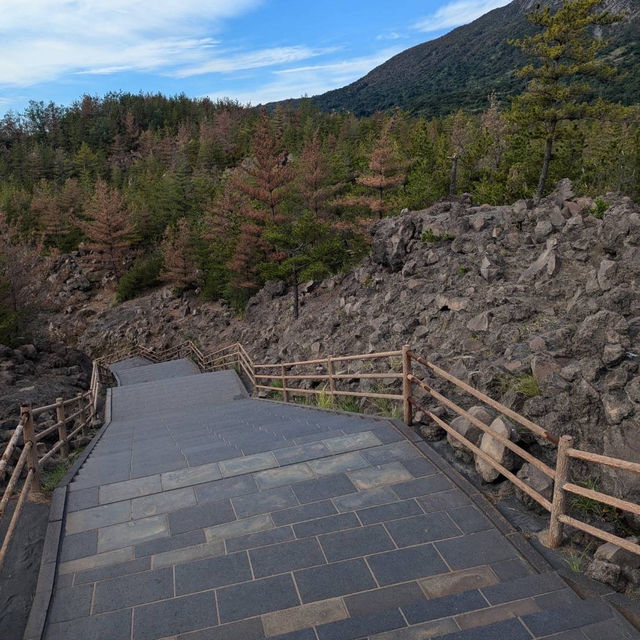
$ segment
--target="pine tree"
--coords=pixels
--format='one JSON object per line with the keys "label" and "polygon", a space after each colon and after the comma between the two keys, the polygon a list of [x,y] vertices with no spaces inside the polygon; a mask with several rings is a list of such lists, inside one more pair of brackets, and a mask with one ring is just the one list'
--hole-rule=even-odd
{"label": "pine tree", "polygon": [[458,182],[459,162],[464,156],[471,138],[469,130],[467,118],[461,109],[452,117],[449,141],[451,168],[449,187],[449,195],[453,197],[457,194],[458,188]]}
{"label": "pine tree", "polygon": [[197,271],[194,258],[193,243],[188,221],[182,217],[175,225],[168,228],[161,244],[161,251],[164,263],[163,279],[172,285],[175,290],[181,292],[195,284],[197,280]]}
{"label": "pine tree", "polygon": [[269,221],[276,222],[280,220],[281,213],[280,206],[285,195],[285,191],[292,181],[294,175],[288,162],[288,153],[283,147],[280,135],[274,133],[267,113],[263,112],[256,128],[253,139],[253,151],[252,156],[244,161],[239,168],[246,179],[237,181],[238,188],[255,201],[258,207],[266,211]]}
{"label": "pine tree", "polygon": [[502,164],[508,141],[507,137],[508,129],[508,123],[504,115],[499,108],[496,94],[492,93],[489,97],[489,108],[481,115],[481,123],[488,137],[488,148],[482,160],[482,164],[491,171],[498,171]]}
{"label": "pine tree", "polygon": [[25,320],[25,313],[28,308],[40,302],[46,285],[44,275],[47,265],[47,260],[42,258],[42,246],[38,244],[31,244],[21,241],[15,229],[9,225],[4,213],[0,212],[0,344],[9,344],[19,333]]}
{"label": "pine tree", "polygon": [[298,187],[300,195],[305,206],[317,219],[326,219],[328,215],[328,203],[342,186],[338,184],[333,184],[331,168],[323,151],[318,131],[316,130],[312,138],[305,144],[297,164],[298,174]]}
{"label": "pine tree", "polygon": [[283,201],[293,179],[293,173],[288,161],[288,153],[284,150],[279,136],[274,134],[267,113],[263,112],[256,127],[253,140],[253,154],[242,163],[232,175],[232,188],[238,191],[238,200],[242,203],[237,215],[241,221],[233,256],[229,263],[232,285],[238,294],[237,304],[242,304],[259,284],[259,265],[264,259],[268,246],[263,234],[267,224],[281,224],[287,219],[282,208]]}
{"label": "pine tree", "polygon": [[99,254],[103,267],[113,272],[118,280],[123,272],[125,259],[131,246],[131,239],[134,229],[129,220],[129,216],[123,198],[117,188],[111,188],[102,180],[98,180],[95,185],[94,192],[85,209],[87,219],[77,219],[76,225],[88,236],[87,247]]}
{"label": "pine tree", "polygon": [[373,190],[375,195],[358,198],[355,202],[364,205],[373,213],[378,214],[380,219],[389,209],[389,204],[385,201],[385,197],[388,192],[399,187],[404,184],[409,163],[401,158],[396,144],[392,137],[392,130],[395,123],[395,118],[391,118],[384,124],[380,135],[368,157],[368,173],[356,179],[357,183]]}
{"label": "pine tree", "polygon": [[593,91],[591,81],[611,78],[616,73],[615,68],[600,59],[598,54],[607,46],[607,42],[592,36],[592,28],[613,24],[622,18],[607,11],[597,11],[603,0],[564,0],[563,4],[554,14],[550,7],[538,8],[527,16],[534,25],[544,28],[540,33],[511,42],[526,53],[538,59],[539,65],[530,64],[520,69],[519,75],[529,81],[524,93],[514,99],[511,117],[517,125],[529,128],[532,138],[544,141],[545,148],[536,195],[538,202],[544,193],[555,144],[567,134],[567,124],[590,117],[606,108],[605,102],[599,101],[594,104],[590,97]]}
{"label": "pine tree", "polygon": [[340,237],[331,231],[329,225],[321,223],[311,214],[305,214],[294,221],[281,225],[270,225],[265,234],[265,238],[274,251],[269,256],[260,266],[264,279],[281,279],[291,286],[293,314],[296,320],[299,316],[299,286],[302,282],[323,277],[335,271],[344,263],[345,251]]}

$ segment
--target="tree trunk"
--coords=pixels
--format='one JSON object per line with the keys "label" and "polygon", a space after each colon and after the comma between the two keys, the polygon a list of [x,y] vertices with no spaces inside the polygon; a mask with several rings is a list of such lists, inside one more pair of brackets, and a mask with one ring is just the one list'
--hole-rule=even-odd
{"label": "tree trunk", "polygon": [[457,191],[457,174],[458,160],[459,158],[457,154],[451,158],[452,162],[449,195],[451,196],[455,196]]}
{"label": "tree trunk", "polygon": [[545,153],[544,155],[543,164],[536,196],[536,204],[539,203],[543,195],[547,180],[549,167],[553,149],[554,137],[549,137],[546,141]]}
{"label": "tree trunk", "polygon": [[294,319],[298,320],[299,316],[299,285],[297,275],[294,271],[294,278],[292,290],[293,300]]}

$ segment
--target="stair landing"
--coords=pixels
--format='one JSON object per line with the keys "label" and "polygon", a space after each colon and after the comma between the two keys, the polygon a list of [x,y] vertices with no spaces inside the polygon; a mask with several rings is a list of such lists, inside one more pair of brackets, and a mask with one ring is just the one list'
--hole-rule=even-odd
{"label": "stair landing", "polygon": [[415,640],[436,637],[452,640],[529,640],[533,639],[580,640],[639,638],[603,601],[581,600],[554,571],[539,573],[455,481],[409,441],[389,421],[333,413],[249,398],[233,371],[199,375],[187,360],[153,365],[136,359],[114,366],[122,386],[112,390],[111,423],[69,488],[56,582],[45,634],[46,640],[258,640],[266,637],[283,640]]}

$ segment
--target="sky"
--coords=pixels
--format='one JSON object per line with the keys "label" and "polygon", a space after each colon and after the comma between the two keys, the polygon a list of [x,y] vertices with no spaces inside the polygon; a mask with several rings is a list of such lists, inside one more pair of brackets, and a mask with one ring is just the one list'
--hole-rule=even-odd
{"label": "sky", "polygon": [[100,96],[112,91],[176,94],[183,93],[190,97],[230,98],[253,105],[284,99],[315,95],[349,84],[404,49],[439,36],[495,8],[508,4],[510,0],[324,0],[317,2],[284,0],[0,0],[0,116],[8,111],[22,111],[30,100],[69,105],[86,93]]}

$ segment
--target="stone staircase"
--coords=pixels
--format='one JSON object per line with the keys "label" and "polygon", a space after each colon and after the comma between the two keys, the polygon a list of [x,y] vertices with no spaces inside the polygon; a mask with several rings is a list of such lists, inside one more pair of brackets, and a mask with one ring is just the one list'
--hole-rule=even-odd
{"label": "stone staircase", "polygon": [[514,543],[514,534],[495,524],[494,514],[482,510],[455,475],[424,442],[412,442],[389,421],[249,398],[233,371],[200,374],[187,359],[155,364],[133,357],[111,367],[121,386],[112,390],[109,425],[69,487],[54,590],[44,637],[48,640],[250,640],[268,637],[284,640],[414,640],[437,637],[452,640],[598,640],[639,639],[640,635],[603,599],[581,599],[553,569]]}

